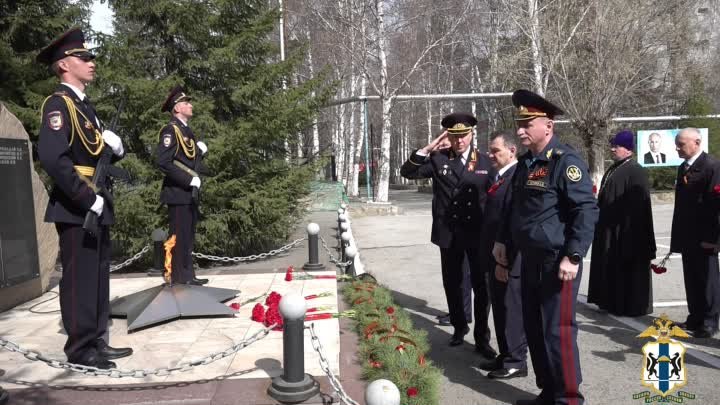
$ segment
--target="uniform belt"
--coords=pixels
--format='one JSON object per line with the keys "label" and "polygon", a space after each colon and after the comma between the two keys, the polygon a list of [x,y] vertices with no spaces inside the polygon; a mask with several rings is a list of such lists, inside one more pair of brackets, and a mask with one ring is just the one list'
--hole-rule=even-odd
{"label": "uniform belt", "polygon": [[74,167],[79,177],[83,182],[87,184],[89,188],[93,190],[96,193],[98,193],[98,189],[96,185],[92,181],[91,179],[94,175],[95,171],[94,167],[76,165]]}
{"label": "uniform belt", "polygon": [[177,160],[173,160],[173,164],[188,174],[193,177],[199,177],[199,175],[195,171],[191,169],[181,162]]}

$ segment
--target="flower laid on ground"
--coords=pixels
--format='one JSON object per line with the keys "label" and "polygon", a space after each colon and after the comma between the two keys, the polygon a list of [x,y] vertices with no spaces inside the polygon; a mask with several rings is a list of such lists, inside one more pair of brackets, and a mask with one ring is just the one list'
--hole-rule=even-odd
{"label": "flower laid on ground", "polygon": [[668,254],[662,259],[658,265],[657,265],[653,263],[650,264],[650,268],[654,273],[658,274],[662,274],[668,271],[665,265],[668,260],[672,252],[668,252]]}
{"label": "flower laid on ground", "polygon": [[386,311],[386,313],[391,315],[394,314],[395,310],[394,307],[390,307],[392,306],[388,307],[387,307],[385,311]]}
{"label": "flower laid on ground", "polygon": [[304,300],[309,300],[318,298],[329,297],[335,295],[331,292],[327,291],[319,294],[311,294],[304,297],[306,299]]}
{"label": "flower laid on ground", "polygon": [[259,322],[264,322],[265,320],[265,309],[262,304],[258,303],[253,307],[251,319],[254,321]]}
{"label": "flower laid on ground", "polygon": [[274,306],[270,306],[265,313],[265,319],[264,323],[267,328],[272,325],[276,325],[272,330],[282,330],[283,323],[283,319],[279,311],[278,307]]}
{"label": "flower laid on ground", "polygon": [[332,308],[329,306],[322,306],[318,307],[312,307],[307,309],[306,312],[306,313],[310,313],[324,311],[330,310]]}
{"label": "flower laid on ground", "polygon": [[418,394],[418,389],[415,387],[409,387],[407,390],[407,395],[412,398],[417,396]]}
{"label": "flower laid on ground", "polygon": [[229,305],[233,310],[238,311],[240,310],[241,304],[236,302],[234,302]]}
{"label": "flower laid on ground", "polygon": [[337,313],[310,313],[305,316],[305,322],[327,319],[331,319],[344,317],[347,318],[355,318],[356,314],[354,310],[350,310]]}
{"label": "flower laid on ground", "polygon": [[[278,324],[273,330],[282,330],[283,319],[279,311],[279,304],[283,296],[275,291],[271,291],[267,296],[265,302],[265,306],[259,302],[253,307],[251,319],[257,322],[263,323],[267,326]],[[347,311],[340,313],[320,313],[318,312],[330,310],[333,306],[319,306],[317,307],[311,307],[306,310],[306,321],[329,319],[341,317],[355,317],[354,311]],[[317,294],[313,294],[305,296],[305,300],[309,300],[319,298],[333,296],[332,292],[327,291]]]}
{"label": "flower laid on ground", "polygon": [[287,268],[285,276],[285,281],[302,280],[332,279],[340,281],[352,280],[354,277],[347,275],[314,275],[310,274],[303,270],[302,271],[303,274],[295,274],[294,266],[291,265]]}
{"label": "flower laid on ground", "polygon": [[279,303],[282,297],[282,295],[274,291],[272,291],[267,297],[265,303],[266,305],[271,306],[275,306],[279,305]]}

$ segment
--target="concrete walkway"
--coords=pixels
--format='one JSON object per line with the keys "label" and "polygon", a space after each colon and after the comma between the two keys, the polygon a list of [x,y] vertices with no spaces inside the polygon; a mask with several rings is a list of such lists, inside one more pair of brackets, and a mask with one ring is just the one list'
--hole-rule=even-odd
{"label": "concrete walkway", "polygon": [[[447,307],[441,282],[439,249],[429,242],[431,225],[431,195],[407,190],[391,190],[390,199],[402,215],[353,217],[353,230],[367,270],[373,273],[381,283],[393,290],[398,303],[411,312],[416,326],[427,331],[432,347],[430,356],[436,364],[444,369],[445,384],[443,385],[442,404],[495,404],[512,403],[515,399],[532,398],[540,391],[536,388],[533,372],[526,378],[501,381],[487,379],[484,372],[474,367],[480,358],[473,351],[472,334],[468,334],[464,346],[452,348],[447,345],[453,328],[437,326],[434,316],[447,311]],[[622,404],[643,403],[632,399],[633,394],[646,390],[640,383],[642,360],[642,347],[647,341],[634,337],[651,324],[651,316],[633,319],[616,317],[597,311],[595,305],[580,305],[577,317],[580,329],[579,340],[584,381],[581,388],[589,404],[612,403]],[[720,342],[716,339],[689,339],[687,346],[692,347],[686,361],[689,383],[683,390],[697,395],[697,399],[688,403],[708,403],[720,397],[720,389],[716,383],[720,378]],[[654,317],[664,313],[674,320],[684,320],[686,311],[680,259],[672,258],[667,274],[653,276],[654,295],[656,303]],[[659,205],[653,209],[659,257],[667,253],[673,205]],[[587,295],[588,272],[583,277],[580,301]],[[589,268],[590,256],[585,259],[585,269]]]}

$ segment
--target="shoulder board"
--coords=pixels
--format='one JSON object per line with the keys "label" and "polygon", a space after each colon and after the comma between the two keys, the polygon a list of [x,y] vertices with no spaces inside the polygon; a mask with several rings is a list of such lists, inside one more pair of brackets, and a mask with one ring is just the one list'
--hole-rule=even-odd
{"label": "shoulder board", "polygon": [[55,92],[51,95],[58,96],[68,96],[68,93],[64,91],[57,91],[59,92]]}

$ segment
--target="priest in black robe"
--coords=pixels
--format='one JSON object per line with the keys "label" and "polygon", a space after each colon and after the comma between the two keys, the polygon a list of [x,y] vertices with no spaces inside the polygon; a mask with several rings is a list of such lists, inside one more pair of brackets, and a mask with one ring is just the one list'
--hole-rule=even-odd
{"label": "priest in black robe", "polygon": [[644,169],[634,160],[634,134],[626,130],[618,133],[611,139],[610,144],[614,162],[608,169],[602,179],[598,195],[598,203],[600,210],[599,220],[595,228],[590,270],[588,302],[597,304],[599,308],[616,315],[637,317],[653,312],[652,299],[652,285],[650,263],[656,256],[656,248],[652,215],[648,176]]}

